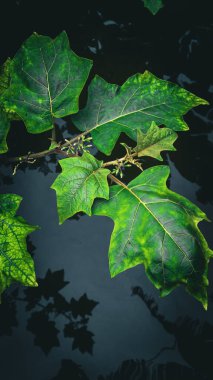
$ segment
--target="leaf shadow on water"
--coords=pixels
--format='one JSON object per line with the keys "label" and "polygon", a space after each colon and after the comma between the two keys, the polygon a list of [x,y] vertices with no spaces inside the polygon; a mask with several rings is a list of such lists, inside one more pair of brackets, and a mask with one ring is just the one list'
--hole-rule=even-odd
{"label": "leaf shadow on water", "polygon": [[89,379],[81,367],[81,366],[71,360],[65,359],[61,361],[61,367],[57,375],[50,380],[89,380]]}
{"label": "leaf shadow on water", "polygon": [[[174,322],[167,320],[166,317],[159,312],[157,303],[155,302],[154,298],[147,295],[140,286],[137,286],[132,289],[132,294],[137,296],[142,300],[149,310],[152,316],[157,319],[166,332],[174,336],[178,350],[183,359],[187,362],[190,367],[186,370],[191,372],[192,378],[189,373],[188,377],[182,377],[185,379],[211,380],[213,377],[212,356],[213,350],[213,325],[207,322],[204,323],[189,317],[180,317]],[[170,372],[170,376],[175,380],[175,372],[174,369]],[[160,355],[165,349],[164,347],[156,357]],[[178,380],[182,380],[182,378],[179,374]],[[172,363],[175,365],[182,367],[178,364]]]}
{"label": "leaf shadow on water", "polygon": [[57,327],[57,321],[63,318],[64,324],[63,332],[64,336],[72,339],[72,350],[77,349],[82,353],[88,353],[92,355],[94,342],[94,334],[88,330],[88,324],[94,308],[99,303],[90,299],[84,294],[78,299],[73,298],[69,301],[59,292],[70,282],[64,281],[64,269],[52,272],[49,268],[44,278],[38,278],[38,288],[26,288],[20,297],[18,287],[11,292],[3,295],[2,303],[0,306],[0,335],[12,335],[14,327],[18,327],[17,312],[17,302],[24,302],[28,318],[27,323],[27,330],[31,332],[34,336],[34,344],[39,347],[46,355],[55,347],[60,347],[60,341],[58,335],[60,331]]}
{"label": "leaf shadow on water", "polygon": [[175,166],[181,175],[191,182],[197,184],[199,187],[196,193],[197,199],[202,203],[213,203],[213,182],[209,180],[209,176],[212,171],[212,160],[209,159],[212,155],[212,151],[213,145],[211,141],[209,141],[208,134],[196,133],[184,133],[183,135],[179,135],[179,138],[176,144],[177,151],[169,154],[169,156],[173,162]]}

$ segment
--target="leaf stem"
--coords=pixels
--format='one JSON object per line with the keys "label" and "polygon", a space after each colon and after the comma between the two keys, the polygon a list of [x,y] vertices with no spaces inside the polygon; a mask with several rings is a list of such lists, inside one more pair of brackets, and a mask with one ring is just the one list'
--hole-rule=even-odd
{"label": "leaf stem", "polygon": [[[114,166],[118,164],[120,164],[126,161],[128,161],[128,158],[126,154],[125,156],[124,156],[121,158],[111,161],[109,161],[107,162],[102,165],[103,167]],[[129,158],[131,157],[132,158],[137,157],[137,152],[132,153],[129,157]]]}
{"label": "leaf stem", "polygon": [[36,159],[41,158],[48,155],[56,154],[60,154],[62,153],[61,149],[66,147],[80,139],[82,137],[88,134],[89,132],[89,130],[88,130],[78,135],[62,144],[58,147],[54,148],[50,150],[46,150],[36,153],[29,153],[29,154],[17,157],[5,158],[5,162],[6,161],[10,163],[19,162],[29,162],[29,160],[34,159],[32,160]]}

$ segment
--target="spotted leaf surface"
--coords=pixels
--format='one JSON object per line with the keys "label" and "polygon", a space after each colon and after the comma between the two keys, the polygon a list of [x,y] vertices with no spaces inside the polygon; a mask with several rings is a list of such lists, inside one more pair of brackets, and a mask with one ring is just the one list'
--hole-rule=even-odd
{"label": "spotted leaf surface", "polygon": [[0,153],[5,153],[8,149],[6,140],[8,132],[9,132],[10,124],[10,122],[7,116],[7,115],[4,111],[0,109]]}
{"label": "spotted leaf surface", "polygon": [[88,101],[86,107],[77,114],[72,117],[75,125],[82,131],[90,130],[94,143],[101,152],[109,155],[114,147],[122,131],[136,142],[138,129],[145,133],[150,126],[152,121],[155,121],[156,125],[164,125],[172,130],[181,131],[189,129],[183,119],[183,115],[188,112],[191,108],[203,104],[209,104],[204,100],[199,98],[177,85],[170,82],[159,79],[146,70],[143,74],[137,74],[129,78],[121,87],[117,85],[108,83],[100,77],[96,76],[89,86],[88,95]]}
{"label": "spotted leaf surface", "polygon": [[138,157],[147,156],[155,158],[161,161],[163,160],[161,156],[161,151],[166,150],[175,151],[173,144],[177,138],[177,134],[169,128],[160,128],[153,122],[148,130],[145,134],[138,129],[137,144],[135,150],[137,153]]}
{"label": "spotted leaf surface", "polygon": [[155,15],[164,5],[163,1],[161,0],[143,0],[144,2],[144,6],[149,9],[152,14]]}
{"label": "spotted leaf surface", "polygon": [[[9,131],[10,125],[10,120],[14,117],[12,117],[13,115],[16,120],[17,117],[18,116],[12,113],[11,114],[6,112],[3,102],[0,102],[0,153],[5,153],[8,149],[6,139]],[[9,86],[10,70],[10,66],[11,62],[9,58],[2,66],[0,69],[0,97],[5,91]]]}
{"label": "spotted leaf surface", "polygon": [[109,251],[109,260],[110,272],[112,277],[126,270],[139,264],[143,264],[148,277],[156,287],[161,290],[161,295],[168,295],[177,285],[184,284],[188,292],[201,302],[206,309],[207,299],[206,288],[208,284],[207,275],[208,260],[212,253],[197,225],[202,219],[207,219],[205,214],[187,199],[169,190],[166,185],[170,169],[166,166],[158,166],[147,169],[125,187],[117,185],[110,187],[110,201],[97,201],[93,208],[93,214],[107,216],[114,220],[114,228],[111,239]]}
{"label": "spotted leaf surface", "polygon": [[60,224],[62,223],[68,218],[81,211],[91,216],[91,208],[95,198],[102,198],[109,199],[109,188],[107,180],[107,177],[110,171],[101,167],[102,166],[102,162],[96,159],[88,153],[84,153],[82,157],[73,157],[64,159],[59,161],[63,172],[57,177],[51,188],[55,190],[57,195],[57,206]]}
{"label": "spotted leaf surface", "polygon": [[59,36],[54,39],[44,36],[39,35],[35,33],[30,37],[25,42],[12,60],[10,72],[11,76],[10,86],[4,93],[1,99],[8,112],[15,112],[22,118],[29,132],[34,133],[39,133],[52,128],[53,124],[53,119],[63,117],[78,111],[78,102],[79,96],[86,81],[92,65],[91,61],[77,56],[70,48],[68,38],[64,31]]}
{"label": "spotted leaf surface", "polygon": [[27,224],[23,218],[15,215],[22,199],[20,196],[13,194],[1,194],[0,197],[0,294],[13,282],[19,282],[26,286],[37,286],[33,260],[27,250],[26,239],[27,235],[36,230],[38,227]]}

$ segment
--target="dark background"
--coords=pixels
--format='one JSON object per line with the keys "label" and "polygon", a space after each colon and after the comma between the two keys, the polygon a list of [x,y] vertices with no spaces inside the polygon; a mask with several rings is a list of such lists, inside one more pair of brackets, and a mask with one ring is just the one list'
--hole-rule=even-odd
{"label": "dark background", "polygon": [[[170,296],[162,299],[146,277],[142,266],[138,266],[110,280],[107,256],[109,241],[113,223],[108,218],[79,215],[59,226],[54,191],[49,189],[59,170],[55,157],[49,157],[27,167],[19,167],[16,175],[12,176],[13,167],[1,164],[1,192],[13,192],[24,197],[19,213],[30,223],[41,225],[41,230],[32,234],[28,242],[30,252],[34,255],[40,287],[36,289],[12,288],[5,293],[0,310],[0,380],[54,380],[213,380],[213,270],[210,264],[209,308],[206,313],[200,304],[185,293],[183,288],[176,289]],[[144,8],[141,0],[59,1],[54,3],[49,1],[6,0],[1,2],[0,28],[0,59],[2,64],[8,56],[13,56],[23,41],[34,31],[54,37],[63,30],[67,30],[72,49],[79,55],[90,58],[95,62],[91,77],[96,73],[102,76],[108,81],[120,84],[131,75],[148,69],[159,77],[173,81],[209,101],[211,106],[196,108],[185,117],[191,132],[181,133],[176,145],[177,151],[165,155],[165,160],[171,168],[170,188],[189,198],[205,211],[209,218],[213,218],[212,144],[213,108],[212,104],[213,84],[213,30],[212,1],[168,0],[155,17]],[[39,135],[28,135],[21,123],[15,123],[9,135],[10,155],[42,150],[48,146],[49,132]],[[75,131],[67,117],[64,124],[59,121],[58,138],[66,137]],[[213,248],[212,224],[202,222],[200,227]],[[86,89],[81,97],[81,106],[86,100]],[[122,154],[118,144],[113,156]],[[137,175],[136,171],[126,176]]]}

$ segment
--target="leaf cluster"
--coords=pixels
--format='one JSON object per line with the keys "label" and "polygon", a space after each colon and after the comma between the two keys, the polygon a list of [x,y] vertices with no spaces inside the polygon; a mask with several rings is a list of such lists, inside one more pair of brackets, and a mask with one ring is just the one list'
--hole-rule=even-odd
{"label": "leaf cluster", "polygon": [[[207,219],[206,215],[196,206],[184,197],[169,190],[167,186],[167,181],[170,173],[167,165],[156,165],[156,160],[163,161],[162,151],[175,151],[174,143],[178,136],[176,132],[188,130],[188,126],[182,117],[195,106],[209,103],[175,84],[158,78],[148,71],[131,76],[120,86],[107,82],[97,74],[89,84],[87,105],[79,111],[79,98],[89,74],[92,64],[91,60],[79,57],[71,50],[66,32],[62,33],[54,39],[34,34],[25,41],[13,59],[6,62],[1,70],[0,85],[0,152],[7,152],[6,140],[11,120],[21,118],[29,133],[40,133],[52,129],[54,134],[49,149],[14,159],[20,165],[24,162],[34,163],[38,159],[50,154],[66,156],[59,161],[62,170],[50,187],[56,191],[58,212],[60,223],[80,212],[90,215],[107,216],[115,222],[109,249],[109,266],[112,277],[139,264],[143,265],[148,277],[163,296],[168,294],[179,285],[184,285],[187,291],[203,304],[207,308],[208,265],[212,252],[198,227],[199,222]],[[1,221],[0,282],[2,291],[13,281],[18,281],[25,285],[36,286],[33,266],[24,243],[27,234],[36,229],[27,225],[21,217],[14,217],[20,197],[6,194],[0,198]],[[62,142],[55,139],[55,119],[64,117],[71,115],[73,124],[82,133]],[[109,161],[100,161],[93,156],[91,147],[95,147],[106,156],[110,156],[122,132],[132,140],[132,146],[123,145],[126,150],[125,156]],[[140,173],[134,180],[127,184],[119,179],[125,172],[126,167],[136,166]],[[143,171],[144,162],[148,156],[153,158],[153,166]],[[155,14],[157,2],[150,2],[150,8]],[[66,334],[72,336],[73,330],[67,327]],[[158,9],[163,3],[158,2]]]}

